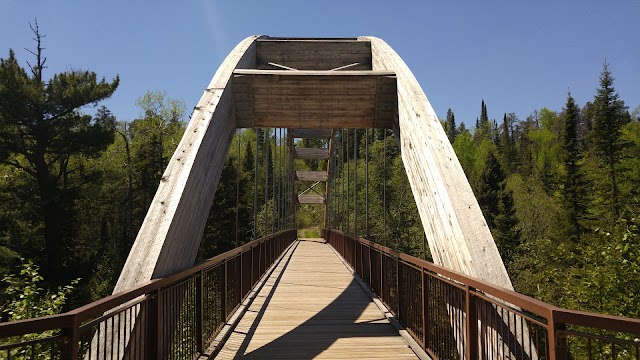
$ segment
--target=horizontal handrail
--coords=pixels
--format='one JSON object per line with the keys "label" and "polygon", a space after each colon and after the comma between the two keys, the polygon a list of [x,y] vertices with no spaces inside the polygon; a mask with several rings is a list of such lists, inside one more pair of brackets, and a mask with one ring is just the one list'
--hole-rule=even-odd
{"label": "horizontal handrail", "polygon": [[[322,235],[345,259],[362,279],[399,320],[429,355],[435,358],[450,357],[453,352],[463,357],[473,359],[481,352],[497,357],[566,359],[572,347],[579,356],[586,353],[590,356],[599,350],[591,341],[596,337],[612,353],[624,351],[640,358],[640,342],[619,339],[615,334],[605,335],[604,331],[624,333],[630,335],[640,335],[640,319],[622,317],[561,308],[513,291],[451,270],[359,237],[354,237],[334,229],[322,229]],[[434,335],[431,327],[440,326],[440,333]],[[589,334],[584,328],[593,329],[598,334]],[[581,331],[568,331],[568,327],[579,328]]]}
{"label": "horizontal handrail", "polygon": [[[148,357],[147,350],[151,354],[156,353],[155,345],[149,348],[148,344],[159,343],[158,339],[144,340],[149,336],[160,336],[160,332],[153,329],[163,321],[166,326],[176,327],[180,321],[198,333],[181,334],[182,337],[196,338],[197,353],[202,352],[203,341],[210,341],[220,327],[211,332],[209,328],[203,336],[203,315],[203,311],[207,311],[212,321],[226,322],[231,313],[244,299],[252,287],[280,255],[296,239],[296,229],[288,229],[255,240],[209,259],[195,266],[161,278],[151,280],[132,288],[106,297],[62,314],[0,323],[0,340],[31,334],[39,334],[49,331],[60,332],[54,339],[61,339],[61,354],[63,358],[76,358],[76,354],[101,346],[106,352],[108,346],[117,346],[109,351],[125,352],[120,347],[135,337],[139,337],[132,347],[140,347],[143,343],[146,350],[140,350],[136,357]],[[43,344],[53,337],[19,342],[2,346],[5,351],[35,344]],[[163,306],[171,306],[175,308],[164,315],[157,309]],[[106,343],[116,332],[118,337],[110,340],[116,345]],[[212,290],[218,294],[205,293]],[[79,336],[86,336],[83,341]],[[186,354],[187,350],[179,349]],[[137,319],[141,313],[143,318]],[[112,333],[108,334],[107,327]]]}

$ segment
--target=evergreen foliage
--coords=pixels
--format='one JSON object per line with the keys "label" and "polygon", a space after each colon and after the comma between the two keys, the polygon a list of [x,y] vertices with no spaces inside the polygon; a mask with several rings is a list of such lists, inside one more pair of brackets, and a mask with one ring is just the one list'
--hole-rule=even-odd
{"label": "evergreen foliage", "polygon": [[19,65],[14,52],[10,49],[8,59],[0,59],[0,162],[21,171],[32,184],[31,190],[37,215],[43,226],[43,237],[46,248],[46,267],[49,281],[60,283],[63,278],[63,272],[73,265],[65,263],[65,254],[71,250],[71,240],[78,225],[73,223],[73,205],[79,190],[86,182],[95,181],[97,174],[86,172],[84,164],[86,159],[99,156],[114,140],[114,124],[111,117],[99,115],[93,117],[81,112],[81,108],[94,104],[111,96],[119,84],[118,76],[111,83],[97,79],[95,72],[72,70],[54,75],[49,79],[45,78],[46,59],[43,54],[42,40],[45,36],[40,33],[36,22],[32,29],[35,36],[36,50],[32,52],[36,58],[34,65],[29,67],[29,72]]}

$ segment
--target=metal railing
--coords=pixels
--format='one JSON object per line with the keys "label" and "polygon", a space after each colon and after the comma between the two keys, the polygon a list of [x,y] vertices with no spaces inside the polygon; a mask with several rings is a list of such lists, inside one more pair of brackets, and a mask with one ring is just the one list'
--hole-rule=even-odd
{"label": "metal railing", "polygon": [[63,314],[5,323],[0,323],[0,359],[193,359],[204,354],[224,325],[268,269],[296,238],[296,229],[289,229],[258,239],[210,259],[201,264],[173,275],[152,281],[124,292],[118,293]]}
{"label": "metal railing", "polygon": [[634,319],[563,309],[506,289],[463,275],[361,238],[352,237],[338,230],[323,229],[322,237],[340,253],[361,279],[387,307],[428,355],[435,359],[629,359],[640,360],[640,319]]}

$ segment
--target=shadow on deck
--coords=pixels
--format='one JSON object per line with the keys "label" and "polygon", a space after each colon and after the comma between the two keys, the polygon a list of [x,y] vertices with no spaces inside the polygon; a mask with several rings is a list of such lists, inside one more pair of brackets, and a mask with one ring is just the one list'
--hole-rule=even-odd
{"label": "shadow on deck", "polygon": [[363,290],[331,248],[320,239],[309,239],[298,242],[288,253],[257,296],[216,358],[221,359],[241,358],[245,359],[286,358],[304,359],[315,358],[417,358]]}

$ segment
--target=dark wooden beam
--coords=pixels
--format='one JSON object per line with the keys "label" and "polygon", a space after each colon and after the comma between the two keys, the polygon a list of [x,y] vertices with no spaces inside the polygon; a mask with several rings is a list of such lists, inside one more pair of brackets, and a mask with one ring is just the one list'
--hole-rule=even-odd
{"label": "dark wooden beam", "polygon": [[301,204],[324,204],[324,198],[322,195],[314,194],[300,194],[302,195],[298,195],[298,202]]}
{"label": "dark wooden beam", "polygon": [[327,181],[327,172],[325,171],[309,171],[300,170],[296,171],[296,178],[298,181],[317,182],[322,182]]}
{"label": "dark wooden beam", "polygon": [[329,139],[331,136],[331,129],[291,129],[292,136],[295,138],[312,139]]}
{"label": "dark wooden beam", "polygon": [[396,115],[397,99],[396,79],[393,72],[385,71],[310,71],[237,69],[233,78],[236,127],[325,128],[391,128]]}
{"label": "dark wooden beam", "polygon": [[328,149],[318,148],[296,148],[294,152],[294,158],[298,159],[311,160],[321,160],[329,158],[329,153]]}
{"label": "dark wooden beam", "polygon": [[347,64],[359,63],[353,70],[371,70],[371,46],[369,42],[349,39],[262,39],[257,42],[257,67],[271,63],[284,64],[289,67],[301,70],[315,69],[320,70],[328,70],[343,66]]}

